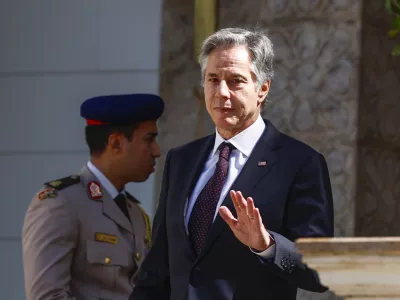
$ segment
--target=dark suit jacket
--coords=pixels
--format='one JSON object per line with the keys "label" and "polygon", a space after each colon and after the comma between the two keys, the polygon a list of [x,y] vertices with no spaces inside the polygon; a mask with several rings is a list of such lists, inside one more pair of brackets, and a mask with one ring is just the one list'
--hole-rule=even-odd
{"label": "dark suit jacket", "polygon": [[[317,274],[302,263],[300,255],[296,253],[293,241],[300,237],[325,237],[333,235],[333,209],[331,189],[327,166],[323,156],[308,146],[278,131],[269,121],[265,120],[266,128],[231,189],[241,191],[245,197],[251,196],[259,209],[266,227],[276,241],[276,256],[272,259],[262,259],[250,251],[248,247],[239,242],[219,215],[215,219],[203,251],[196,257],[185,229],[184,216],[185,204],[199,178],[209,154],[214,145],[215,134],[192,142],[181,147],[173,149],[167,154],[159,203],[153,226],[153,246],[143,264],[139,273],[139,279],[130,300],[152,299],[195,300],[222,299],[272,299],[276,300],[296,299],[297,287],[321,293],[327,289],[319,283]],[[228,193],[223,204],[235,213],[233,205]],[[266,166],[258,166],[259,161],[267,161]]]}

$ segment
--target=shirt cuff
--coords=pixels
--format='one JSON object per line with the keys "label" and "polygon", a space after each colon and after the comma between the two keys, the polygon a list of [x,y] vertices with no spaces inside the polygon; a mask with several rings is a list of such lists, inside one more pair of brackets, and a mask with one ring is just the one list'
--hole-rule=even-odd
{"label": "shirt cuff", "polygon": [[259,256],[264,259],[274,258],[276,253],[276,245],[275,241],[272,236],[271,234],[270,237],[270,238],[273,242],[273,244],[265,250],[261,252],[255,252],[254,249],[253,249],[249,247],[250,250],[255,254]]}

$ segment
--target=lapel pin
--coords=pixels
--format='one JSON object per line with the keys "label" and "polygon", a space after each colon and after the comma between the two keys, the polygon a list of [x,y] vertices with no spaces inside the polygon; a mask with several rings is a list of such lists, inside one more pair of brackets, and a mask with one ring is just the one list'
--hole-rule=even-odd
{"label": "lapel pin", "polygon": [[266,166],[267,165],[267,161],[260,161],[259,163],[258,161],[258,166]]}

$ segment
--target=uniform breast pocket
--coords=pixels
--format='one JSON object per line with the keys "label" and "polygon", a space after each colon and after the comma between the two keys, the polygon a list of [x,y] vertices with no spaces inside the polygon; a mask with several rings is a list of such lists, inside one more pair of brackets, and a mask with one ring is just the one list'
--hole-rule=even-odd
{"label": "uniform breast pocket", "polygon": [[87,272],[93,280],[94,285],[99,284],[98,289],[103,291],[106,290],[112,290],[116,289],[118,277],[121,272],[121,268],[127,268],[129,265],[129,255],[128,251],[124,245],[118,244],[114,244],[88,240],[87,243]]}

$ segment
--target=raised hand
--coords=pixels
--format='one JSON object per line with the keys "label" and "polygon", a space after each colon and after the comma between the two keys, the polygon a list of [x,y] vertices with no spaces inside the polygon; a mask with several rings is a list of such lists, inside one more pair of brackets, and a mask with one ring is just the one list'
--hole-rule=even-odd
{"label": "raised hand", "polygon": [[263,224],[258,208],[255,208],[253,199],[249,196],[246,200],[240,191],[231,190],[230,193],[236,212],[238,218],[235,218],[230,210],[224,206],[220,206],[219,211],[220,215],[229,226],[238,240],[249,247],[259,251],[264,251],[271,245],[272,241]]}

